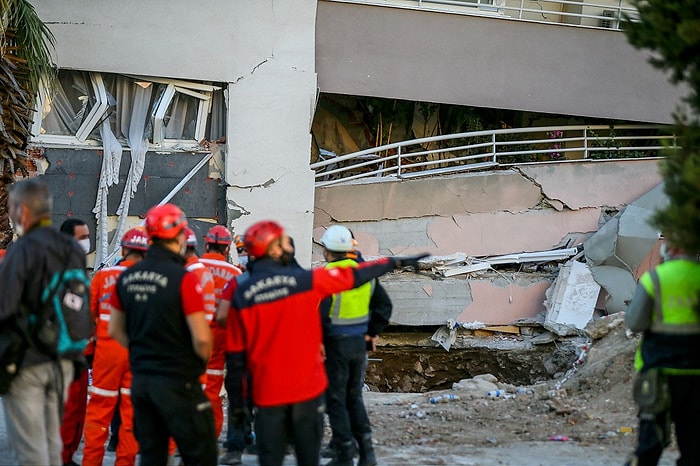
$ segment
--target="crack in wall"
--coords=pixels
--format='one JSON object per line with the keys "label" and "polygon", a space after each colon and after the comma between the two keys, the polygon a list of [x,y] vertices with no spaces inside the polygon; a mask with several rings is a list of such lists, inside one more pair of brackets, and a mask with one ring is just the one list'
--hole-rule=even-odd
{"label": "crack in wall", "polygon": [[250,215],[252,213],[243,207],[232,200],[227,200],[227,214],[229,221],[238,219],[246,215]]}
{"label": "crack in wall", "polygon": [[[251,69],[250,74],[251,75],[255,73],[261,66],[265,64],[274,57],[274,53],[269,57],[260,62]],[[241,75],[240,74],[232,83],[232,84],[236,84],[245,78],[245,76]]]}
{"label": "crack in wall", "polygon": [[[529,181],[539,188],[542,198],[542,202],[547,202],[552,208],[563,211],[566,207],[567,210],[574,210],[569,207],[566,202],[561,199],[553,198],[548,195],[547,194],[541,183],[537,182],[534,177],[530,176],[525,173],[518,167],[513,167],[521,176]],[[561,208],[557,209],[556,204],[557,203],[561,204]]]}
{"label": "crack in wall", "polygon": [[273,178],[270,178],[270,179],[263,183],[256,184],[252,185],[246,185],[230,184],[227,186],[231,187],[235,187],[235,188],[251,190],[255,188],[268,188],[277,182],[277,180]]}
{"label": "crack in wall", "polygon": [[255,66],[252,69],[250,73],[251,75],[257,71],[257,69],[274,57],[274,53],[273,55],[259,63]]}

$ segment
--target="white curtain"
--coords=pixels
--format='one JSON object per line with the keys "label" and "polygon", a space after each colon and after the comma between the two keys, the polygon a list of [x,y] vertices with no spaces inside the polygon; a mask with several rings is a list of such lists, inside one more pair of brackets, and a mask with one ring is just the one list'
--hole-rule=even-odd
{"label": "white curtain", "polygon": [[97,223],[96,234],[96,253],[95,264],[100,265],[108,258],[108,237],[107,220],[108,214],[107,209],[108,191],[111,186],[118,184],[119,180],[119,172],[123,150],[117,139],[111,129],[109,119],[105,119],[100,126],[100,131],[103,142],[103,159],[95,206],[92,212],[95,213]]}
{"label": "white curtain", "polygon": [[121,111],[122,133],[128,126],[127,142],[131,150],[131,163],[119,206],[116,212],[119,218],[117,227],[109,247],[113,251],[118,249],[121,238],[126,229],[126,222],[129,210],[130,201],[133,197],[142,176],[145,165],[146,155],[150,143],[146,135],[146,124],[149,111],[151,95],[153,86],[149,85],[145,87],[139,84],[130,83],[134,90],[130,117],[128,119],[127,125],[124,125],[126,112]]}

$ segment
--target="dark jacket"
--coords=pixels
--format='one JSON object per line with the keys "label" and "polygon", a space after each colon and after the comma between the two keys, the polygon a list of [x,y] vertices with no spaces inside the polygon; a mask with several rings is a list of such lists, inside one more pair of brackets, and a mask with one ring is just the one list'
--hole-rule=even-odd
{"label": "dark jacket", "polygon": [[[86,268],[85,255],[79,244],[71,237],[50,226],[50,222],[44,221],[28,231],[9,247],[6,255],[0,266],[0,326],[14,319],[24,331],[28,331],[29,315],[36,312],[39,307],[42,293],[48,285],[52,275],[62,270],[67,255],[67,268]],[[23,361],[23,368],[52,360],[49,356],[41,353],[30,345]],[[64,357],[67,359],[79,360],[83,358],[82,353]]]}
{"label": "dark jacket", "polygon": [[149,249],[144,259],[124,271],[118,278],[116,288],[121,308],[126,314],[126,329],[129,340],[129,352],[130,364],[133,374],[165,376],[180,380],[189,381],[196,379],[204,372],[206,364],[195,352],[192,346],[192,336],[182,307],[182,293],[189,291],[182,289],[183,278],[191,272],[186,271],[184,258],[158,244],[154,244]]}

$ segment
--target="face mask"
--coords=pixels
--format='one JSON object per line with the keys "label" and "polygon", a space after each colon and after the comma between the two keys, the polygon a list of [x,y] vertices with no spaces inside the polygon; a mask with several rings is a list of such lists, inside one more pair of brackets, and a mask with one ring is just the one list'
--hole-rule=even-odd
{"label": "face mask", "polygon": [[90,251],[91,246],[89,238],[84,239],[78,240],[78,242],[85,254],[87,255]]}
{"label": "face mask", "polygon": [[239,265],[243,267],[245,267],[247,264],[249,259],[248,256],[239,256],[238,261]]}
{"label": "face mask", "polygon": [[280,261],[283,265],[287,265],[291,263],[294,258],[294,254],[293,252],[283,251],[282,255],[280,257]]}

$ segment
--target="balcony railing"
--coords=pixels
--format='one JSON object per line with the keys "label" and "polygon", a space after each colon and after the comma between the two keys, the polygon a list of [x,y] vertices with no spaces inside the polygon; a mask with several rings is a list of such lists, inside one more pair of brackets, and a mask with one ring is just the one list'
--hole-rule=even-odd
{"label": "balcony railing", "polygon": [[525,164],[611,159],[650,158],[663,157],[663,150],[677,148],[676,138],[669,127],[649,125],[589,126],[560,126],[504,129],[435,136],[388,144],[344,155],[339,155],[322,149],[318,161],[309,165],[316,173],[315,178],[317,187],[366,178],[381,181],[387,179],[406,179],[488,169],[492,170]]}
{"label": "balcony railing", "polygon": [[622,19],[626,17],[635,18],[639,15],[630,1],[616,0],[600,0],[596,2],[571,0],[329,0],[334,1],[391,7],[466,14],[475,14],[512,19],[577,26],[610,29],[620,29]]}

